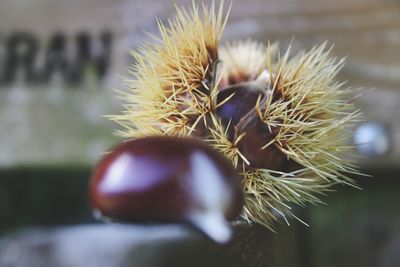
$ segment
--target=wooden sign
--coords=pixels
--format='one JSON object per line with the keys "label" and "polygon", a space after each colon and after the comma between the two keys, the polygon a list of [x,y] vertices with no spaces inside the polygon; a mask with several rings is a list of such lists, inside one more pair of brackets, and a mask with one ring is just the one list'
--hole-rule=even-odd
{"label": "wooden sign", "polygon": [[[128,53],[147,37],[144,32],[157,33],[156,16],[164,21],[174,13],[173,1],[151,0],[1,0],[0,8],[0,168],[30,165],[92,165],[99,155],[118,140],[112,133],[118,126],[104,119],[102,115],[119,113],[123,104],[114,97],[113,88],[124,89],[122,77],[127,76],[126,67],[133,62]],[[400,5],[397,1],[357,0],[266,1],[254,0],[250,1],[234,1],[223,40],[253,38],[262,41],[279,41],[284,50],[292,38],[294,50],[307,49],[326,40],[335,46],[334,51],[338,57],[348,56],[347,64],[340,77],[353,86],[375,87],[377,90],[360,99],[358,105],[363,109],[367,119],[389,124],[393,132],[394,155],[384,162],[398,163],[400,118],[397,114],[400,109],[400,58],[399,53]],[[180,0],[176,4],[191,6],[191,0]]]}
{"label": "wooden sign", "polygon": [[117,114],[123,106],[116,98],[112,88],[124,89],[122,76],[127,76],[126,67],[132,61],[128,53],[145,37],[143,30],[154,31],[156,23],[155,17],[165,13],[169,14],[173,8],[172,4],[158,6],[143,12],[143,1],[127,1],[123,0],[111,1],[76,0],[68,1],[23,0],[11,1],[0,1],[0,167],[66,165],[89,165],[99,158],[101,154],[119,140],[113,136],[113,130],[117,126],[101,116],[108,114]]}

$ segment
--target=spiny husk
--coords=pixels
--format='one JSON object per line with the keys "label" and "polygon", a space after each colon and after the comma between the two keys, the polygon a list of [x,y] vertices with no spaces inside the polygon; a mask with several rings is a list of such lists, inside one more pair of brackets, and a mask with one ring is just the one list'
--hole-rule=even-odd
{"label": "spiny husk", "polygon": [[135,78],[127,81],[130,90],[123,96],[127,103],[125,110],[122,115],[112,116],[110,117],[124,126],[125,130],[119,132],[124,137],[137,137],[151,135],[176,135],[181,136],[190,135],[212,109],[212,100],[216,94],[215,87],[210,82],[213,72],[212,67],[218,58],[218,43],[226,20],[223,16],[223,3],[216,14],[214,5],[208,10],[203,4],[202,13],[194,2],[192,10],[178,9],[176,19],[168,21],[168,27],[159,22],[160,38],[154,37],[153,43],[141,47],[138,52],[132,52],[137,64],[130,70]]}
{"label": "spiny husk", "polygon": [[[271,92],[264,104],[257,103],[257,112],[260,119],[268,127],[278,127],[280,130],[273,140],[266,142],[264,149],[274,145],[289,158],[300,164],[304,168],[288,173],[270,170],[248,168],[245,160],[235,145],[239,140],[231,142],[223,138],[223,128],[219,127],[219,131],[213,131],[214,135],[213,142],[222,152],[236,164],[242,162],[241,168],[244,179],[246,202],[244,218],[250,221],[256,221],[270,227],[278,218],[282,217],[286,220],[287,216],[296,217],[291,210],[290,202],[302,206],[308,203],[321,203],[317,196],[329,190],[330,186],[337,183],[356,186],[347,174],[358,173],[356,168],[348,161],[341,157],[350,148],[346,143],[346,138],[350,136],[351,125],[360,120],[361,115],[347,99],[351,99],[351,89],[343,88],[343,83],[336,82],[334,78],[343,65],[344,61],[330,57],[331,49],[326,49],[326,43],[314,48],[309,52],[301,52],[289,58],[289,49],[282,58],[275,49],[267,48],[265,55],[268,70],[270,74],[270,88]],[[277,102],[272,100],[277,91],[281,97]]]}
{"label": "spiny husk", "polygon": [[[248,39],[244,41],[236,41],[226,44],[219,48],[219,56],[222,60],[221,74],[220,89],[236,83],[240,83],[255,80],[267,66],[267,59],[265,55],[266,47],[264,44]],[[276,53],[279,45],[275,42],[270,48],[271,52]]]}
{"label": "spiny husk", "polygon": [[[324,44],[314,47],[310,52],[301,52],[291,57],[289,49],[281,56],[276,44],[266,46],[254,41],[235,42],[219,48],[219,41],[227,17],[223,15],[223,1],[216,12],[214,3],[209,10],[203,5],[201,9],[194,3],[191,10],[177,9],[177,17],[166,26],[159,22],[160,37],[133,53],[137,63],[131,70],[134,79],[126,81],[130,90],[123,95],[126,102],[125,111],[120,115],[110,116],[125,128],[119,132],[123,137],[134,138],[151,135],[171,135],[182,136],[195,135],[203,139],[226,156],[241,173],[246,200],[243,216],[244,220],[258,222],[272,229],[273,223],[280,218],[296,217],[291,210],[292,204],[303,206],[310,203],[320,203],[318,196],[327,192],[332,184],[343,184],[354,185],[348,174],[357,173],[356,168],[341,155],[349,149],[345,142],[351,125],[361,118],[349,100],[352,91],[334,80],[344,61],[330,57],[331,49]],[[237,145],[243,135],[239,136],[233,141],[228,139],[226,130],[216,114],[216,108],[224,103],[216,103],[217,92],[230,85],[254,80],[264,71],[269,71],[269,96],[264,102],[258,101],[256,105],[257,117],[268,127],[278,128],[280,132],[271,140],[266,141],[264,149],[274,145],[290,159],[303,167],[289,173],[259,168],[249,168],[247,159],[241,152]]]}

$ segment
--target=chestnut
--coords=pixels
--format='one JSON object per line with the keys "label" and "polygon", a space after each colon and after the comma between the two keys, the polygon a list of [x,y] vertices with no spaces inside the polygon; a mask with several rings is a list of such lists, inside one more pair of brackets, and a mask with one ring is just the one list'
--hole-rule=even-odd
{"label": "chestnut", "polygon": [[[260,119],[256,110],[257,101],[263,103],[267,99],[267,94],[271,92],[269,88],[269,74],[265,70],[256,80],[228,86],[220,91],[217,96],[217,101],[218,107],[215,112],[221,120],[224,127],[228,127],[227,131],[227,137],[231,142],[235,142],[235,139],[241,136],[240,141],[236,144],[242,154],[247,159],[248,167],[253,168],[262,168],[277,171],[286,171],[288,172],[300,169],[302,167],[292,160],[285,154],[274,144],[264,148],[264,146],[275,138],[279,131],[279,127],[269,127]],[[276,90],[272,92],[272,102],[277,101],[281,97],[279,91]]]}
{"label": "chestnut", "polygon": [[163,222],[167,223],[182,222],[187,222],[196,226],[217,242],[227,242],[231,235],[231,230],[227,221],[236,219],[240,214],[244,200],[239,176],[231,164],[219,153],[201,141],[193,138],[184,138],[164,136],[153,136],[140,138],[123,142],[102,158],[95,169],[90,180],[89,195],[92,207],[104,216],[117,221],[134,222]]}
{"label": "chestnut", "polygon": [[216,113],[225,127],[229,126],[227,133],[228,139],[232,140],[235,138],[234,127],[239,124],[240,121],[255,108],[258,98],[263,98],[266,93],[261,90],[252,88],[248,83],[243,83],[243,84],[231,86],[219,92],[217,96],[217,102],[219,105],[216,111]]}

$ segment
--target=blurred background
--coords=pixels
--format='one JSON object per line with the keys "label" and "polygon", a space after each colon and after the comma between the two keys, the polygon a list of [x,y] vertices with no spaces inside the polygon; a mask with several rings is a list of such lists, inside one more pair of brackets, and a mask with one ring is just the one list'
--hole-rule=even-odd
{"label": "blurred background", "polygon": [[[122,108],[121,101],[115,98],[113,89],[124,90],[123,77],[128,77],[127,66],[133,62],[128,53],[147,38],[145,32],[157,34],[156,17],[164,21],[174,13],[174,3],[190,5],[192,1],[129,0],[1,0],[0,5],[0,238],[18,230],[90,223],[94,222],[87,203],[87,185],[92,167],[103,152],[120,140],[112,134],[117,126],[101,116],[108,114],[118,114]],[[373,177],[355,177],[363,190],[341,187],[324,199],[326,206],[310,207],[300,211],[300,217],[310,224],[311,228],[295,223],[289,228],[285,226],[280,227],[276,236],[276,259],[273,266],[375,266],[390,267],[400,266],[400,4],[399,0],[255,0],[243,1],[235,0],[222,41],[240,38],[250,38],[265,42],[278,40],[283,50],[293,38],[293,50],[308,49],[324,41],[334,45],[334,54],[338,57],[347,57],[347,64],[338,77],[353,87],[373,88],[355,102],[363,112],[366,120],[357,125],[354,140],[358,163],[364,172]]]}

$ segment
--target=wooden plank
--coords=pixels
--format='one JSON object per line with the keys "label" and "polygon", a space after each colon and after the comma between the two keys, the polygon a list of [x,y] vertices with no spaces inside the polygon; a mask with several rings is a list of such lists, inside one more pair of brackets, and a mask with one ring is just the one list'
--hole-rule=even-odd
{"label": "wooden plank", "polygon": [[[0,131],[0,145],[3,151],[0,155],[0,166],[41,165],[61,165],[68,164],[81,165],[92,164],[98,155],[117,140],[111,137],[112,129],[118,127],[102,119],[101,115],[118,113],[122,104],[113,98],[112,88],[124,89],[119,75],[127,76],[126,67],[131,61],[128,52],[146,38],[143,30],[156,34],[156,16],[165,21],[173,12],[173,1],[149,0],[114,0],[2,0],[0,4],[0,72],[4,61],[5,54],[4,43],[10,34],[20,31],[29,32],[38,38],[40,45],[38,65],[43,63],[47,43],[55,32],[61,32],[67,37],[69,54],[74,56],[74,39],[77,33],[84,31],[96,37],[102,30],[109,30],[113,37],[110,69],[105,80],[99,84],[92,76],[77,88],[68,88],[61,82],[56,81],[46,85],[35,86],[21,82],[15,83],[8,87],[0,86],[0,126],[4,130]],[[400,158],[400,118],[398,114],[400,102],[400,56],[398,49],[400,42],[400,5],[399,1],[357,0],[345,1],[315,0],[305,1],[275,0],[269,1],[254,0],[250,1],[235,1],[232,6],[231,15],[223,37],[224,41],[239,38],[252,38],[262,41],[279,41],[284,49],[294,36],[294,50],[307,49],[326,40],[335,45],[334,54],[339,57],[347,56],[347,65],[339,76],[350,85],[377,89],[358,100],[357,104],[364,112],[367,119],[389,124],[393,138],[393,154],[380,160],[362,161],[377,166],[384,164],[397,165]],[[191,0],[180,0],[178,4],[191,5]]]}

